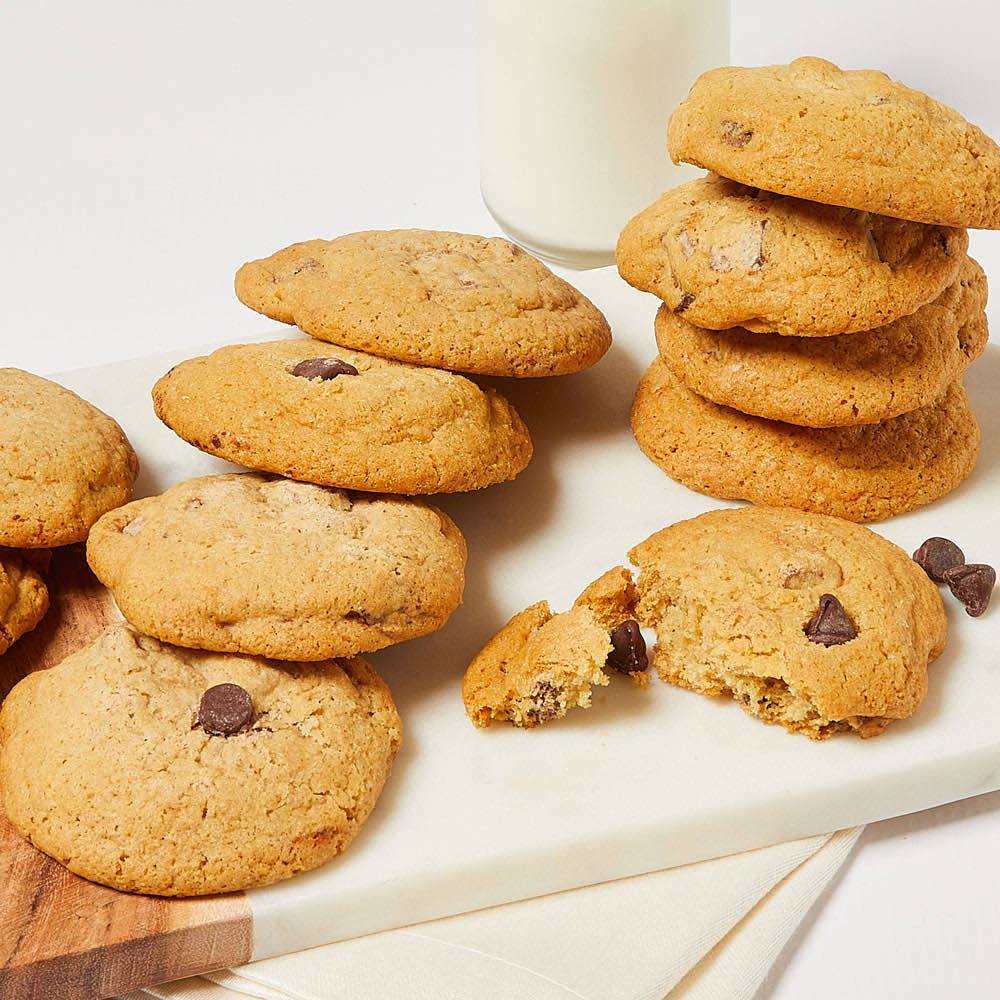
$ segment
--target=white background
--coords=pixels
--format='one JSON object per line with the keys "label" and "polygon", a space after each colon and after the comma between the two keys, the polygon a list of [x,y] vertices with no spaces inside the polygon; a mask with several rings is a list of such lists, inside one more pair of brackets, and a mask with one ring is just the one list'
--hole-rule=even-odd
{"label": "white background", "polygon": [[[0,363],[47,372],[256,334],[267,324],[236,302],[231,277],[240,263],[296,240],[368,228],[415,226],[496,233],[478,195],[473,6],[470,2],[352,3],[5,3],[0,4],[0,189],[4,194],[0,220]],[[995,996],[994,952],[1000,925],[995,895],[1000,879],[1000,793],[868,828],[848,868],[800,930],[761,993],[772,1000],[857,996]],[[1000,133],[995,47],[1000,14],[992,4],[848,2],[835,4],[737,0],[733,22],[734,62],[781,62],[809,52],[852,66],[878,67],[952,104],[996,136]],[[982,259],[1000,261],[1000,234],[974,234],[973,250]]]}

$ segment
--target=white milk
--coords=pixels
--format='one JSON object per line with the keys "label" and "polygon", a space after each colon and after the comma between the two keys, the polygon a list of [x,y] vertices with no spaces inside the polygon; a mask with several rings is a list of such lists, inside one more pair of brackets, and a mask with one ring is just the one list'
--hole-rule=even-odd
{"label": "white milk", "polygon": [[581,268],[611,264],[617,236],[626,221],[667,189],[702,173],[694,168],[672,166],[666,147],[666,121],[700,72],[729,62],[729,0],[478,0],[479,109],[482,195],[493,217],[507,234],[539,256]]}

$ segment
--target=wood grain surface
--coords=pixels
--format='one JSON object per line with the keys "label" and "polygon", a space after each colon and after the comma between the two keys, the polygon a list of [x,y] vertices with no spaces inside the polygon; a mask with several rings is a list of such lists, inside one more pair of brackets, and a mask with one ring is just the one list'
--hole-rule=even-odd
{"label": "wood grain surface", "polygon": [[[252,921],[250,909],[242,893],[187,900],[170,900],[124,893],[80,879],[24,841],[0,810],[0,1000],[93,1000],[248,961],[252,951]],[[55,665],[68,654],[88,643],[108,622],[121,618],[108,593],[87,568],[82,545],[54,551],[47,577],[52,601],[51,610],[37,629],[14,644],[0,660],[0,699],[27,673]]]}

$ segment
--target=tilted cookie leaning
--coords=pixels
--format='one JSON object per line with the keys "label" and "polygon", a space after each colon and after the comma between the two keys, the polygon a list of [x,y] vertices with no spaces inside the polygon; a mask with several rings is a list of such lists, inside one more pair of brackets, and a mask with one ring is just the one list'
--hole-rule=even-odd
{"label": "tilted cookie leaning", "polygon": [[962,227],[1000,228],[1000,146],[952,109],[874,70],[846,71],[823,59],[803,57],[787,65],[718,68],[702,74],[668,122],[668,145],[674,161],[688,161],[746,184],[793,196],[926,223]]}
{"label": "tilted cookie leaning", "polygon": [[457,526],[442,512],[417,500],[376,494],[360,494],[253,473],[201,477],[177,484],[161,495],[134,502],[103,517],[92,529],[86,552],[91,568],[112,593],[125,618],[146,633],[178,645],[267,656],[284,660],[318,660],[376,649],[439,629],[461,601],[467,546]]}
{"label": "tilted cookie leaning", "polygon": [[160,379],[152,390],[157,415],[180,436],[204,451],[245,466],[330,486],[410,495],[473,490],[515,477],[530,460],[532,449],[529,433],[513,407],[498,393],[451,372],[384,359],[340,347],[326,347],[309,338],[223,347],[210,355],[181,362]]}
{"label": "tilted cookie leaning", "polygon": [[244,304],[276,320],[294,324],[314,337],[383,357],[462,372],[517,377],[537,377],[575,372],[594,364],[609,348],[612,334],[605,318],[588,299],[535,258],[505,239],[425,230],[363,231],[327,241],[318,239],[292,245],[265,258],[242,265],[235,278],[236,294]]}
{"label": "tilted cookie leaning", "polygon": [[657,629],[653,661],[662,679],[707,695],[731,695],[747,713],[820,740],[839,730],[854,730],[864,737],[879,734],[890,721],[913,714],[927,690],[927,664],[943,651],[948,626],[939,593],[922,568],[901,549],[865,527],[838,519],[789,509],[748,507],[713,511],[663,529],[634,548],[629,556],[639,568],[639,620]]}
{"label": "tilted cookie leaning", "polygon": [[0,545],[21,548],[46,548],[84,541],[92,524],[107,511],[131,500],[139,462],[121,427],[113,419],[71,391],[51,381],[18,369],[0,368]]}
{"label": "tilted cookie leaning", "polygon": [[400,744],[401,724],[387,687],[367,662],[359,658],[310,664],[275,663],[263,659],[169,647],[122,624],[110,625],[97,640],[50,669],[34,672],[15,686],[0,710],[0,791],[8,818],[34,845],[80,876],[123,890],[172,896],[225,892],[267,884],[322,865],[346,849],[375,805]]}
{"label": "tilted cookie leaning", "polygon": [[695,326],[662,305],[656,314],[655,331],[660,358],[683,383],[707,400],[758,416],[809,427],[847,426],[879,422],[934,403],[985,349],[989,331],[986,317],[987,281],[981,267],[969,257],[963,260],[958,279],[930,303],[884,327],[858,333],[818,338],[754,333],[738,327],[718,332]]}
{"label": "tilted cookie leaning", "polygon": [[796,336],[827,336],[872,329],[907,315],[939,295],[955,279],[969,243],[965,230],[923,225],[772,194],[712,175],[671,189],[627,223],[618,240],[616,258],[620,274],[629,284],[662,298],[670,309],[697,326],[720,330],[739,325],[749,330]]}

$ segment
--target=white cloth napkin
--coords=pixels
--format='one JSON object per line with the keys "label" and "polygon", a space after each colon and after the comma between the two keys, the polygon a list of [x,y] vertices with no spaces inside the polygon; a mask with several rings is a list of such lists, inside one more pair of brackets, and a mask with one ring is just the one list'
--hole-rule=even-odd
{"label": "white cloth napkin", "polygon": [[565,892],[375,934],[134,993],[126,1000],[243,1000],[248,996],[268,1000],[483,1000],[664,1000],[750,1000],[802,918],[847,858],[862,828],[854,828],[705,862]]}

